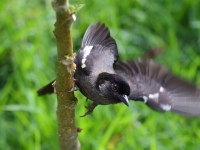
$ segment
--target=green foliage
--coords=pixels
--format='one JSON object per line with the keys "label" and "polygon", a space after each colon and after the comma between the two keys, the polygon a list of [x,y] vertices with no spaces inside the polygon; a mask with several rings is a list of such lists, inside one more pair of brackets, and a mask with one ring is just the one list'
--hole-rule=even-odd
{"label": "green foliage", "polygon": [[[53,10],[49,1],[42,0],[42,1],[10,0],[0,2],[0,28],[1,34],[0,39],[1,43],[0,48],[0,143],[0,149],[8,150],[12,149],[21,150],[58,149],[56,114],[56,100],[55,95],[50,95],[43,97],[37,97],[36,90],[55,78],[57,61],[56,56],[56,43],[52,32],[55,15]],[[113,0],[95,1],[71,0],[70,4],[86,4],[77,15],[77,20],[73,26],[73,30],[74,50],[77,51],[80,47],[82,38],[85,30],[89,24],[94,23],[98,21],[103,22],[111,29],[111,33],[117,42],[120,55],[120,60],[129,59],[134,59],[143,55],[153,48],[160,48],[164,50],[163,54],[157,57],[157,60],[169,68],[176,74],[200,86],[200,0],[159,1],[155,0],[150,1],[144,0]],[[132,102],[129,108],[122,104],[106,106],[98,106],[91,115],[83,118],[79,117],[85,113],[84,105],[89,105],[85,102],[85,98],[78,92],[75,93],[79,101],[76,111],[77,126],[83,129],[79,135],[79,139],[83,150],[95,149],[99,150],[108,149],[108,150],[137,149],[165,150],[172,149],[200,149],[200,132],[199,128],[200,124],[200,119],[196,118],[187,118],[169,113],[161,114],[152,111],[142,103]]]}

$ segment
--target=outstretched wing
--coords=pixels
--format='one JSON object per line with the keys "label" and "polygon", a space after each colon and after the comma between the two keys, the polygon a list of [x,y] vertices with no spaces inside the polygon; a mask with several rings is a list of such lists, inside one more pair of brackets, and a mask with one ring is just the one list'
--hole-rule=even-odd
{"label": "outstretched wing", "polygon": [[131,93],[129,99],[135,100],[139,100],[143,101],[151,108],[157,111],[171,111],[182,115],[189,116],[200,116],[200,90],[196,86],[189,83],[179,78],[174,76],[169,70],[151,60],[142,60],[140,61],[131,61],[119,62],[115,64],[114,68],[117,73],[127,80],[129,84],[131,89]]}
{"label": "outstretched wing", "polygon": [[109,29],[103,24],[99,23],[98,23],[94,25],[90,25],[86,31],[83,39],[81,48],[78,52],[75,61],[76,64],[78,69],[76,70],[84,70],[84,71],[87,75],[94,74],[92,75],[97,75],[102,72],[107,72],[109,71],[113,73],[114,72],[113,67],[114,62],[118,61],[117,60],[118,55],[117,46],[115,41],[110,35]]}

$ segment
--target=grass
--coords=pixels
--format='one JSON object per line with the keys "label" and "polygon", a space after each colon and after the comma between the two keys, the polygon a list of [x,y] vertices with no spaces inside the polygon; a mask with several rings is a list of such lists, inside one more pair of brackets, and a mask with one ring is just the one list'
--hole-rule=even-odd
{"label": "grass", "polygon": [[[56,114],[56,99],[55,95],[50,95],[43,97],[37,97],[36,90],[55,78],[56,74],[56,43],[52,32],[55,15],[53,10],[49,1],[32,1],[20,0],[16,1],[12,0],[10,1],[2,1],[0,5],[0,18],[1,22],[0,27],[1,34],[0,39],[1,43],[0,48],[0,143],[0,149],[8,150],[13,149],[20,150],[24,149],[29,150],[33,150],[58,149],[57,131]],[[196,0],[162,1],[135,1],[129,0],[125,1],[115,0],[98,1],[92,0],[88,1],[78,0],[72,0],[71,3],[77,4],[84,3],[85,6],[77,15],[78,20],[74,23],[73,28],[74,50],[76,51],[80,48],[81,40],[85,30],[89,24],[99,21],[104,22],[111,30],[112,36],[116,39],[120,55],[120,60],[129,59],[135,59],[142,56],[149,50],[153,48],[162,48],[164,52],[155,59],[169,68],[177,75],[200,86],[200,42],[200,1]],[[160,114],[153,111],[148,108],[143,103],[131,102],[129,108],[123,105],[98,106],[91,115],[83,118],[78,117],[86,112],[84,105],[88,105],[81,93],[75,92],[79,101],[76,110],[76,116],[77,126],[83,129],[79,136],[82,150],[95,149],[99,150],[144,149],[156,150],[181,149],[199,149],[200,133],[199,127],[200,123],[200,118],[186,118],[170,113]]]}

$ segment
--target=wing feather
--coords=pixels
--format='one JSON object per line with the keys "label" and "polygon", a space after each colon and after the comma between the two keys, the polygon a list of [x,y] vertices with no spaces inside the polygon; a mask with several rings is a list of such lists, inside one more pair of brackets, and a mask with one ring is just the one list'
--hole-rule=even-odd
{"label": "wing feather", "polygon": [[115,40],[110,36],[110,31],[104,24],[98,23],[94,25],[90,25],[86,31],[84,37],[83,36],[82,46],[80,50],[78,52],[75,59],[75,62],[79,71],[84,72],[88,75],[92,75],[90,74],[96,75],[102,72],[111,71],[112,73],[114,72],[113,68],[113,64],[117,61],[118,54],[117,47]]}
{"label": "wing feather", "polygon": [[127,80],[129,84],[131,89],[131,93],[128,99],[144,101],[149,107],[157,111],[171,111],[182,115],[189,116],[200,116],[200,90],[194,85],[173,75],[169,70],[157,63],[151,60],[142,60],[138,61],[131,61],[119,62],[115,64],[114,68],[117,73]]}

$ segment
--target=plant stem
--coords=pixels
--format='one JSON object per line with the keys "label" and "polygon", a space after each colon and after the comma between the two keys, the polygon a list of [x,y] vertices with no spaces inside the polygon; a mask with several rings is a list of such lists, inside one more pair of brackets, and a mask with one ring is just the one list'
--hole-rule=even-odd
{"label": "plant stem", "polygon": [[[68,1],[66,0],[59,0],[51,2],[53,7],[56,12],[56,19],[54,33],[57,42],[58,64],[57,76],[55,86],[55,88],[57,96],[57,110],[58,132],[58,136],[60,148],[60,150],[77,150],[81,147],[77,139],[78,133],[77,134],[77,129],[75,123],[75,109],[77,101],[75,97],[74,96],[74,92],[66,92],[73,88],[74,82],[73,78],[73,74],[75,69],[75,65],[73,62],[73,48],[71,32],[71,27],[73,20],[72,15],[69,9]],[[66,59],[70,62],[67,66],[61,62]]]}

